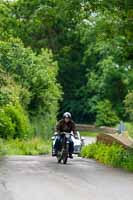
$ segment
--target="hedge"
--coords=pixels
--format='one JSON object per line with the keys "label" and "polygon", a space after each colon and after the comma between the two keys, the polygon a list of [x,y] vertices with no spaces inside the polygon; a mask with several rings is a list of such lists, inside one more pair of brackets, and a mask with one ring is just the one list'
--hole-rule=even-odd
{"label": "hedge", "polygon": [[81,154],[82,157],[87,158],[92,158],[97,160],[102,163],[106,164],[106,165],[114,167],[123,168],[133,172],[133,150],[131,149],[127,150],[125,149],[121,146],[116,144],[108,145],[101,143],[96,143],[83,147]]}

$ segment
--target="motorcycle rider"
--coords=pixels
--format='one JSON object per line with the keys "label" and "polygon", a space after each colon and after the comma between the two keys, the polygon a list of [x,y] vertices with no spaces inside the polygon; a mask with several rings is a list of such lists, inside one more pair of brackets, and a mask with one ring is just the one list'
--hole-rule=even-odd
{"label": "motorcycle rider", "polygon": [[[78,136],[77,135],[76,127],[75,124],[72,119],[71,114],[72,113],[66,112],[63,115],[63,119],[59,121],[56,127],[56,131],[58,134],[58,135],[56,139],[54,147],[55,151],[55,155],[57,155],[57,152],[61,150],[61,143],[62,137],[61,133],[63,132],[67,132],[69,133],[73,132],[74,137]],[[74,157],[72,156],[74,149],[74,144],[70,136],[70,140],[69,143],[70,141],[69,152],[69,158],[73,159],[72,158]]]}

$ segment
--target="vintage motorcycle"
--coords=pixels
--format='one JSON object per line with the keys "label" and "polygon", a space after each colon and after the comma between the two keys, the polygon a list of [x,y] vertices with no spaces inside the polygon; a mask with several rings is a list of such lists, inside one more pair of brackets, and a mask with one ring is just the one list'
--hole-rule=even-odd
{"label": "vintage motorcycle", "polygon": [[[70,139],[72,135],[71,133],[64,132],[60,134],[62,135],[61,142],[61,151],[58,151],[56,156],[57,158],[58,163],[64,162],[62,163],[65,164],[66,164],[69,156],[69,151]],[[55,140],[55,137],[59,135],[54,135],[56,136],[52,137],[52,140]],[[52,144],[52,152],[54,151],[53,147],[54,148]]]}
{"label": "vintage motorcycle", "polygon": [[[58,163],[61,163],[63,161],[64,164],[66,164],[69,156],[69,152],[70,138],[71,138],[74,144],[74,151],[73,153],[77,155],[80,155],[81,150],[84,145],[84,139],[85,141],[84,137],[81,137],[79,132],[77,132],[77,137],[76,139],[73,135],[73,133],[71,133],[63,132],[62,135],[63,136],[62,139],[62,147],[61,151],[57,153],[56,158],[57,156]],[[55,152],[54,147],[56,139],[57,136],[58,138],[58,134],[56,132],[52,138],[51,137],[52,141],[52,156],[55,156]]]}

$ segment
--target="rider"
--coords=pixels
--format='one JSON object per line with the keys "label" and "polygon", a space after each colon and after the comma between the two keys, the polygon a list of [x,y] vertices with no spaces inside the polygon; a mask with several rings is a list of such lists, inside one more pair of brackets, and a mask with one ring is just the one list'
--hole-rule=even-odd
{"label": "rider", "polygon": [[[58,134],[57,138],[56,139],[54,147],[55,151],[55,155],[57,155],[57,153],[60,149],[61,151],[61,141],[62,137],[61,133],[63,132],[67,132],[69,133],[73,132],[75,138],[77,135],[75,123],[72,121],[71,114],[72,113],[66,112],[63,114],[63,119],[59,121],[56,127],[56,131]],[[70,139],[70,143],[69,154],[69,158],[71,158],[72,160],[73,156],[72,156],[74,149],[74,144],[71,138]]]}

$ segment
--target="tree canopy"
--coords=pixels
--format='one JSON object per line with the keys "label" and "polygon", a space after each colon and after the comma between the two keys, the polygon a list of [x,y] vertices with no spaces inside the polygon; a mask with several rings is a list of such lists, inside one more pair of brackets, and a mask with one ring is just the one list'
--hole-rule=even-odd
{"label": "tree canopy", "polygon": [[[88,123],[100,123],[100,125],[113,125],[120,119],[129,119],[126,113],[128,99],[133,90],[133,64],[132,59],[133,55],[133,33],[132,31],[133,23],[132,19],[133,15],[133,6],[131,0],[108,0],[44,0],[27,0],[7,1],[1,0],[0,3],[0,67],[9,78],[12,79],[21,92],[19,103],[28,114],[29,120],[34,124],[37,130],[41,130],[40,127],[46,123],[51,125],[55,123],[56,115],[61,116],[63,112],[70,111],[77,122]],[[0,98],[5,98],[2,92]],[[107,112],[103,112],[108,108]],[[109,116],[105,115],[109,112]]]}

